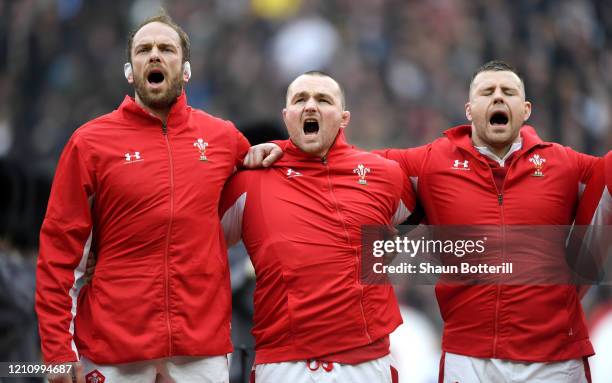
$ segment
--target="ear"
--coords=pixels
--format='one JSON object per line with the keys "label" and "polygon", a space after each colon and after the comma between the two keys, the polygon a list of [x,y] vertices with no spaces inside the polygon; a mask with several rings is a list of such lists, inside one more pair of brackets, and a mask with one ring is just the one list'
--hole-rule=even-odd
{"label": "ear", "polygon": [[287,121],[286,117],[287,113],[287,108],[283,108],[282,111],[282,117],[285,124],[286,125],[287,125]]}
{"label": "ear", "polygon": [[183,64],[183,79],[186,84],[189,80],[191,76],[191,72],[190,63],[189,61],[185,61]]}
{"label": "ear", "polygon": [[524,114],[524,121],[527,121],[529,118],[531,114],[532,107],[530,102],[529,101],[525,101],[524,106],[525,109]]}
{"label": "ear", "polygon": [[340,127],[344,129],[345,128],[349,125],[351,115],[349,111],[343,111],[342,114],[341,120]]}
{"label": "ear", "polygon": [[134,80],[133,77],[133,73],[132,66],[130,62],[126,62],[124,65],[124,75],[129,84],[133,84]]}
{"label": "ear", "polygon": [[470,102],[467,102],[465,105],[465,114],[468,121],[472,122],[472,119],[471,106]]}

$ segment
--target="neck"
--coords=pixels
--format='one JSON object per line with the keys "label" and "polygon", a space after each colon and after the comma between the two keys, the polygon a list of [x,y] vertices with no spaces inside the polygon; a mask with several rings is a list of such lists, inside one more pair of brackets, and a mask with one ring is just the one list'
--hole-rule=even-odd
{"label": "neck", "polygon": [[493,153],[500,158],[502,158],[508,153],[511,148],[513,143],[520,141],[520,136],[518,135],[510,142],[494,146],[482,140],[476,133],[474,127],[472,127],[472,132],[471,136],[473,145],[479,147],[486,147]]}
{"label": "neck", "polygon": [[138,94],[137,92],[135,96],[136,103],[151,114],[155,116],[161,120],[163,124],[166,124],[168,116],[171,106],[166,107],[162,108],[154,108],[144,103]]}
{"label": "neck", "polygon": [[485,146],[493,153],[499,158],[504,158],[504,157],[509,151],[512,145],[512,143],[509,144],[502,147],[496,147],[489,145],[486,144],[482,145],[475,143],[476,146]]}

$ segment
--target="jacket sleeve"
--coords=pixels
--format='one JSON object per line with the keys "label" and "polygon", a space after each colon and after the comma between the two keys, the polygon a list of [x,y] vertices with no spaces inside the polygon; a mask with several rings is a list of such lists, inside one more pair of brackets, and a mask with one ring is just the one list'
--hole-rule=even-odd
{"label": "jacket sleeve", "polygon": [[576,216],[575,225],[606,224],[603,219],[603,215],[599,214],[599,219],[597,219],[597,212],[602,210],[605,202],[608,198],[605,180],[605,172],[604,159],[600,158],[596,163],[590,176],[580,200]]}
{"label": "jacket sleeve", "polygon": [[84,154],[84,142],[80,141],[75,133],[64,149],[57,166],[45,217],[40,234],[40,241],[36,277],[36,311],[38,316],[43,355],[45,362],[63,362],[76,361],[80,358],[74,341],[74,321],[76,314],[77,299],[81,286],[80,279],[84,271],[92,240],[92,222],[91,207],[94,196],[93,173]]}
{"label": "jacket sleeve", "polygon": [[428,153],[432,145],[428,144],[420,147],[404,149],[384,149],[372,151],[372,152],[388,159],[393,160],[399,164],[405,175],[412,185],[415,193],[418,193],[418,181],[421,175],[423,167],[426,161]]}
{"label": "jacket sleeve", "polygon": [[[608,249],[610,245],[609,226],[612,222],[612,196],[606,184],[606,165],[603,158],[596,161],[581,197],[575,219],[567,245],[567,254],[568,264],[573,267],[576,273],[592,283],[601,281],[602,276],[605,275],[605,266],[607,258]],[[578,285],[578,291],[581,298],[590,287],[588,284]],[[609,161],[612,166],[612,155],[608,154]],[[612,168],[607,171],[612,172]]]}
{"label": "jacket sleeve", "polygon": [[242,168],[243,161],[250,147],[250,144],[247,138],[230,122],[228,122],[235,138],[234,142],[235,142],[234,152],[235,154],[235,169],[237,170]]}
{"label": "jacket sleeve", "polygon": [[412,185],[408,180],[407,176],[403,170],[399,170],[398,174],[396,179],[401,179],[401,183],[397,186],[401,188],[400,193],[400,197],[399,201],[398,206],[393,217],[391,221],[392,225],[397,225],[401,224],[411,215],[414,210],[416,206],[416,194]]}
{"label": "jacket sleeve", "polygon": [[596,157],[578,152],[568,147],[565,147],[567,153],[573,160],[575,164],[577,172],[578,180],[582,191],[585,185],[589,183],[590,180],[594,173],[594,170],[597,165],[598,161],[598,157]]}
{"label": "jacket sleeve", "polygon": [[221,195],[219,206],[219,217],[220,217],[225,239],[228,246],[231,246],[240,241],[242,234],[242,229],[243,215],[246,203],[247,195],[247,179],[249,173],[245,172],[239,172],[231,177],[226,184]]}

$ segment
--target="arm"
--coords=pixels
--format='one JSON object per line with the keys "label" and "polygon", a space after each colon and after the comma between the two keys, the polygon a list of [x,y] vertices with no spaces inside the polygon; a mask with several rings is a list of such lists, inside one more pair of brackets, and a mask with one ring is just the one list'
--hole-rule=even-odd
{"label": "arm", "polygon": [[92,242],[92,226],[91,205],[94,198],[94,189],[92,172],[83,150],[84,145],[75,134],[66,146],[59,161],[50,196],[46,214],[40,233],[40,251],[37,266],[36,306],[44,360],[49,363],[79,361],[78,351],[74,342],[74,319],[76,315],[77,298],[81,287],[79,279],[83,274]]}
{"label": "arm", "polygon": [[242,167],[248,153],[250,153],[250,144],[246,137],[230,122],[227,123],[230,124],[230,128],[234,135],[235,168],[233,169],[237,170]]}
{"label": "arm", "polygon": [[[423,169],[427,161],[432,143],[418,147],[405,149],[384,149],[372,151],[374,153],[398,163],[402,171],[406,187],[410,186],[409,190],[402,192],[414,198],[414,205],[410,209],[407,225],[417,225],[424,221],[425,215],[424,208],[418,196],[419,192],[419,183],[423,175]],[[409,198],[408,203],[413,203]],[[401,197],[404,199],[408,197]]]}
{"label": "arm", "polygon": [[574,161],[576,168],[578,176],[578,181],[580,185],[580,193],[581,195],[585,186],[589,183],[600,160],[599,158],[578,152],[566,146],[566,150],[568,154]]}
{"label": "arm", "polygon": [[416,196],[418,192],[418,186],[419,178],[421,178],[423,167],[427,160],[428,155],[431,148],[431,143],[420,147],[405,149],[384,149],[371,151],[374,153],[398,163],[406,178],[410,183]]}
{"label": "arm", "polygon": [[399,187],[401,188],[400,197],[396,211],[392,218],[391,223],[394,226],[402,224],[411,215],[415,208],[416,204],[416,194],[412,185],[409,181],[404,171],[399,170],[399,176],[401,180]]}
{"label": "arm", "polygon": [[246,187],[249,173],[241,172],[231,177],[226,184],[222,193],[219,205],[219,217],[220,217],[225,239],[228,246],[231,246],[240,241],[242,234],[242,229],[243,215],[246,203],[247,195],[247,191]]}
{"label": "arm", "polygon": [[[586,184],[579,203],[574,223],[567,246],[568,263],[582,277],[587,279],[586,283],[601,281],[609,240],[606,234],[606,224],[609,224],[612,214],[612,199],[606,186],[605,175],[606,167],[603,159],[595,159],[593,166],[591,161],[592,157],[576,153],[577,157],[578,167],[581,171],[580,182]],[[589,289],[589,284],[577,285],[578,292],[581,299]],[[612,155],[609,154],[610,159],[612,163]]]}

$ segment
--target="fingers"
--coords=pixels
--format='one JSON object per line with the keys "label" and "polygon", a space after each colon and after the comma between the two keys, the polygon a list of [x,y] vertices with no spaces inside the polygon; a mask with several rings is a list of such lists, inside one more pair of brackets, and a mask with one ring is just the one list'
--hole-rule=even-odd
{"label": "fingers", "polygon": [[72,369],[69,373],[57,374],[49,374],[47,377],[49,383],[74,383],[72,382],[81,383],[85,383],[84,368],[83,364],[80,362],[75,362],[71,363],[68,363],[72,365]]}
{"label": "fingers", "polygon": [[263,151],[259,144],[250,148],[243,162],[243,164],[246,168],[251,169],[257,168],[261,167],[264,155]]}
{"label": "fingers", "polygon": [[244,168],[252,169],[256,168],[267,167],[271,165],[281,157],[282,157],[283,153],[281,149],[278,145],[271,143],[264,143],[258,145],[252,146],[249,150],[243,162]]}
{"label": "fingers", "polygon": [[277,145],[273,144],[269,144],[272,145],[271,149],[267,155],[264,159],[262,163],[263,167],[267,167],[271,165],[281,158],[283,154],[283,152],[281,148]]}
{"label": "fingers", "polygon": [[75,369],[74,374],[76,378],[76,383],[85,383],[84,368],[83,364],[81,362],[77,362],[76,364],[75,362]]}
{"label": "fingers", "polygon": [[48,375],[47,380],[48,378],[49,383],[72,383],[72,376],[69,374],[50,374],[52,375]]}

